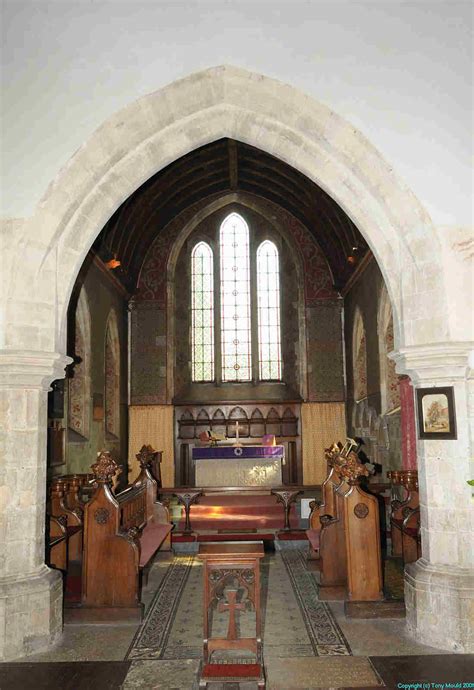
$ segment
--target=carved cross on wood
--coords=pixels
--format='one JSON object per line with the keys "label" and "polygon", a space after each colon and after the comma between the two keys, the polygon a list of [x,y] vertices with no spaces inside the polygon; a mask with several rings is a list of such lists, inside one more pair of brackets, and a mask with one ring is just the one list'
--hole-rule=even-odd
{"label": "carved cross on wood", "polygon": [[238,590],[234,589],[228,589],[226,592],[226,602],[219,602],[218,611],[221,612],[229,611],[229,619],[227,637],[228,640],[237,640],[237,633],[235,612],[238,610],[245,610],[246,606],[245,602],[237,602],[236,598]]}

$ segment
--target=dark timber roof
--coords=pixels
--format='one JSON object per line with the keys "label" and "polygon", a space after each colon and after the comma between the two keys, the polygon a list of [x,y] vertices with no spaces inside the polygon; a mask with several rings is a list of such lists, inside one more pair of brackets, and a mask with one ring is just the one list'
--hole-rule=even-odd
{"label": "dark timber roof", "polygon": [[334,276],[336,290],[340,289],[346,284],[357,264],[368,251],[367,244],[350,218],[328,194],[302,174],[284,162],[254,147],[229,139],[221,139],[193,151],[174,162],[153,176],[132,194],[111,217],[94,244],[95,251],[106,261],[114,255],[121,260],[121,268],[115,273],[131,290],[136,285],[141,266],[148,250],[156,237],[172,219],[195,203],[234,191],[246,191],[278,204],[299,219],[313,235],[324,253]]}

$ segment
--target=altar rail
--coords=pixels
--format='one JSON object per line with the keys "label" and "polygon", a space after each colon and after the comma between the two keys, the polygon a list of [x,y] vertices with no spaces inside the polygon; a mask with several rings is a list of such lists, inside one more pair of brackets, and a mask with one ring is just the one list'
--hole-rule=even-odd
{"label": "altar rail", "polygon": [[191,515],[191,509],[192,505],[198,502],[200,497],[211,494],[221,494],[225,493],[244,494],[252,493],[263,494],[273,494],[282,505],[282,529],[286,531],[290,531],[289,518],[289,511],[292,503],[294,503],[300,494],[307,493],[319,493],[321,489],[321,485],[284,485],[286,486],[270,487],[261,486],[253,487],[237,487],[233,486],[217,487],[174,487],[162,488],[158,491],[160,496],[166,496],[173,495],[177,498],[179,503],[184,507],[185,515],[185,525],[184,533],[190,534],[193,533]]}

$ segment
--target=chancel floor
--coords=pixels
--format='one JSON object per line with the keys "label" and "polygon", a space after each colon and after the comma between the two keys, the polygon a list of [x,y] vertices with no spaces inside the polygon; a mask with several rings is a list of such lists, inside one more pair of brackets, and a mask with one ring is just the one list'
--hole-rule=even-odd
{"label": "chancel floor", "polygon": [[[266,554],[261,566],[264,657],[268,687],[272,690],[300,690],[314,688],[343,688],[396,687],[410,683],[474,683],[474,655],[448,655],[437,649],[419,644],[407,636],[403,619],[347,619],[342,602],[322,602],[318,600],[317,576],[306,568],[306,543],[290,541],[276,543],[275,551]],[[63,638],[56,648],[48,652],[31,656],[24,662],[0,665],[0,690],[50,690],[115,689],[195,690],[202,645],[202,567],[191,545],[182,544],[175,555],[158,553],[143,594],[146,613],[143,625],[65,625]],[[240,635],[250,634],[254,620],[252,613],[246,612],[238,617]],[[208,686],[219,690],[251,690],[256,684],[243,683]],[[213,634],[225,633],[228,613],[213,618]],[[239,662],[250,661],[240,654]]]}

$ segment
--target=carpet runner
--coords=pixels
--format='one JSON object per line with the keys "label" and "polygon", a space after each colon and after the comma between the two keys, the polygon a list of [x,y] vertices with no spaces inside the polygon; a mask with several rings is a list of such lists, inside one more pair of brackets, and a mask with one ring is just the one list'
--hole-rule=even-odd
{"label": "carpet runner", "polygon": [[[267,554],[262,562],[262,610],[264,657],[306,657],[351,655],[351,651],[328,605],[318,600],[317,585],[313,576],[306,568],[306,546],[295,541],[277,542],[277,551],[273,554]],[[202,564],[191,554],[181,554],[174,557],[149,608],[145,619],[130,647],[127,658],[136,660],[169,659],[196,659],[202,656]],[[255,612],[247,611],[239,616],[239,636],[254,634]],[[225,635],[228,622],[228,613],[213,616],[213,635]],[[223,662],[231,658],[233,663],[252,663],[253,657],[245,657],[241,651],[236,659],[227,652],[221,658],[214,655],[213,660]]]}

